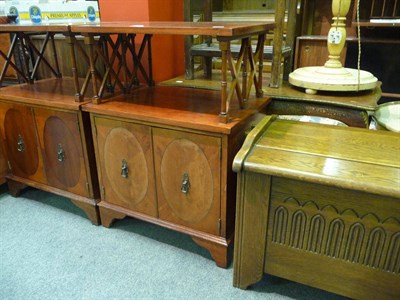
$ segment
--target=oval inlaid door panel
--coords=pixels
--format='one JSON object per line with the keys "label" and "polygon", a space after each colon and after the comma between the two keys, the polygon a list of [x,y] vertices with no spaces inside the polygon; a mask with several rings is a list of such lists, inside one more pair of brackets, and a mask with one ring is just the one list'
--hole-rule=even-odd
{"label": "oval inlaid door panel", "polygon": [[97,131],[98,157],[101,173],[101,184],[104,188],[103,200],[121,207],[153,216],[157,216],[152,158],[151,153],[151,141],[150,128],[146,126],[100,118],[95,119]]}
{"label": "oval inlaid door panel", "polygon": [[67,191],[87,197],[90,195],[87,185],[87,179],[81,138],[79,130],[79,121],[78,114],[81,112],[68,112],[46,109],[35,108],[35,118],[38,130],[38,133],[44,157],[45,168],[49,185]]}
{"label": "oval inlaid door panel", "polygon": [[164,152],[161,162],[161,181],[163,193],[168,204],[175,214],[177,216],[186,222],[191,223],[196,223],[202,220],[209,212],[212,206],[213,200],[213,181],[211,169],[208,161],[204,153],[200,147],[192,141],[185,139],[177,139],[168,144]]}
{"label": "oval inlaid door panel", "polygon": [[45,182],[45,180],[43,172],[39,172],[40,160],[37,141],[36,142],[35,126],[32,113],[30,108],[23,106],[12,105],[14,106],[6,111],[4,119],[4,127],[6,142],[6,147],[13,174],[25,178],[27,178],[41,182]]}
{"label": "oval inlaid door panel", "polygon": [[153,129],[153,136],[155,159],[155,168],[156,172],[160,219],[169,221],[206,232],[219,235],[220,203],[220,156],[221,138],[164,129]]}
{"label": "oval inlaid door panel", "polygon": [[140,144],[135,136],[125,128],[113,128],[107,136],[104,147],[104,163],[107,176],[114,191],[122,201],[129,205],[131,204],[136,205],[144,199],[148,188],[148,177],[145,175],[148,174],[148,169],[147,164],[143,150]]}
{"label": "oval inlaid door panel", "polygon": [[69,188],[73,187],[80,181],[80,154],[78,150],[77,143],[73,138],[73,135],[64,121],[58,117],[52,116],[46,120],[44,131],[44,145],[46,161],[46,165],[53,170],[52,172],[59,182]]}

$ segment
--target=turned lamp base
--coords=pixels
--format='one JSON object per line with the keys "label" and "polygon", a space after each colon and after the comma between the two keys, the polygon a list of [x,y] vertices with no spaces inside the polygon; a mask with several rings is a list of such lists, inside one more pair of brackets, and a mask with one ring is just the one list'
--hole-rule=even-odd
{"label": "turned lamp base", "polygon": [[[359,74],[357,69],[343,68],[330,68],[322,66],[318,67],[305,67],[297,69],[289,74],[289,81],[292,85],[306,89],[306,93],[311,94],[316,94],[318,90],[325,91],[359,91],[373,89],[376,87],[377,82],[377,78],[367,71],[360,70]],[[360,79],[357,79],[359,75]]]}

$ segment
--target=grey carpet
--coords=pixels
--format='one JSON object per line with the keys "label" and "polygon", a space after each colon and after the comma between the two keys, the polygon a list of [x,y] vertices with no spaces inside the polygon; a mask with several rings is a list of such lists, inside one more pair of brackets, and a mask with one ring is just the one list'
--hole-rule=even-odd
{"label": "grey carpet", "polygon": [[339,296],[272,276],[265,276],[261,282],[244,291],[232,286],[233,268],[223,269],[217,267],[206,250],[196,245],[188,236],[150,224],[130,218],[118,221],[110,228],[92,225],[80,209],[76,207],[67,199],[45,192],[33,189],[29,189],[18,198],[10,197],[4,184],[0,189],[0,299],[108,299],[307,299],[344,299]]}

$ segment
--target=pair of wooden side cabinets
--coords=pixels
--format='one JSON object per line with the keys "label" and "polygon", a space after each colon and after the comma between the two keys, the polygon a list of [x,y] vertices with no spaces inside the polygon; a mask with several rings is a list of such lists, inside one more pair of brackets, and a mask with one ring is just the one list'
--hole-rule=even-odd
{"label": "pair of wooden side cabinets", "polygon": [[[7,177],[10,192],[17,196],[24,187],[31,186],[69,198],[85,211],[92,223],[109,227],[114,219],[130,216],[163,226],[190,235],[196,243],[208,250],[218,266],[227,267],[229,260],[229,246],[233,238],[235,210],[236,177],[231,168],[234,156],[242,145],[245,135],[269,102],[269,98],[261,96],[262,70],[262,47],[265,35],[274,24],[208,24],[154,22],[136,24],[104,22],[100,24],[64,27],[7,25],[0,29],[7,32],[29,31],[48,32],[64,32],[70,41],[73,75],[77,70],[73,40],[75,34],[83,34],[89,42],[89,52],[79,51],[91,66],[80,91],[81,83],[77,76],[41,80],[0,89],[0,129],[9,170]],[[156,34],[211,34],[219,39],[225,63],[222,74],[221,91],[167,86],[152,86],[150,36]],[[231,39],[242,39],[242,56],[234,63],[230,50]],[[134,76],[140,71],[150,86],[134,84],[125,89],[129,76],[135,83]],[[121,91],[106,99],[101,99],[103,89],[110,88],[114,81]],[[149,73],[145,73],[141,58],[146,44],[149,49]],[[145,35],[140,51],[136,52],[132,41],[137,33]],[[254,58],[248,38],[258,34],[258,47]],[[238,84],[237,74],[243,63],[245,67],[242,89]],[[103,78],[96,66],[96,58],[106,65]],[[132,54],[134,68],[129,70],[125,55]],[[229,63],[233,79],[229,85],[226,77]],[[92,45],[97,37],[105,43],[96,48]],[[257,97],[249,97],[252,86],[256,87]],[[90,79],[94,97],[80,92],[90,90]],[[235,91],[240,101],[229,101]],[[30,36],[20,36],[21,42]],[[117,35],[117,41],[113,42],[112,35]],[[37,49],[39,59],[43,56]],[[104,49],[112,51],[107,55]],[[13,63],[9,57],[7,64]],[[124,75],[118,73],[123,68]]]}
{"label": "pair of wooden side cabinets", "polygon": [[245,137],[245,131],[255,124],[258,113],[268,102],[264,99],[257,100],[252,107],[232,115],[236,120],[228,124],[220,123],[218,117],[219,92],[209,90],[197,91],[186,88],[160,86],[138,90],[128,100],[121,96],[100,105],[84,102],[79,103],[68,101],[63,93],[73,91],[72,81],[65,78],[38,81],[34,84],[26,84],[6,87],[0,90],[0,127],[9,169],[7,180],[11,194],[17,196],[24,187],[31,186],[69,198],[85,211],[92,223],[109,227],[114,219],[130,216],[189,234],[195,242],[208,249],[218,265],[225,268],[228,264],[228,247],[233,235],[236,180],[231,168],[234,155],[239,149]]}

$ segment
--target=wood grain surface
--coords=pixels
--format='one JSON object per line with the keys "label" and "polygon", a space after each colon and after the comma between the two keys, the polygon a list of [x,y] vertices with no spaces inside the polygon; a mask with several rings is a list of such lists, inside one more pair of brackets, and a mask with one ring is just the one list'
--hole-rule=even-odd
{"label": "wood grain surface", "polygon": [[227,37],[239,37],[243,35],[253,35],[267,31],[274,28],[275,24],[274,23],[256,22],[155,22],[157,21],[147,22],[102,22],[98,24],[83,24],[71,25],[71,31],[77,33],[87,33],[91,34],[102,33],[119,33],[152,34],[186,35],[205,35]]}

